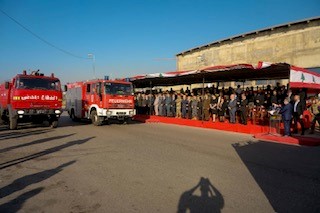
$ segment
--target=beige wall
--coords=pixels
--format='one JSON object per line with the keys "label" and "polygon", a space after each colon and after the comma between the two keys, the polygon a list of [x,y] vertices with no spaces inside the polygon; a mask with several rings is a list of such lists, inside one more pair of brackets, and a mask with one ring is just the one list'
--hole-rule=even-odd
{"label": "beige wall", "polygon": [[310,68],[313,67],[320,67],[320,20],[306,22],[295,25],[277,28],[256,34],[249,35],[232,40],[224,41],[219,44],[214,44],[214,45],[177,56],[177,70],[187,70],[203,68],[207,66],[236,64],[241,63],[247,63],[255,65],[260,61],[271,62],[283,62],[302,67]]}

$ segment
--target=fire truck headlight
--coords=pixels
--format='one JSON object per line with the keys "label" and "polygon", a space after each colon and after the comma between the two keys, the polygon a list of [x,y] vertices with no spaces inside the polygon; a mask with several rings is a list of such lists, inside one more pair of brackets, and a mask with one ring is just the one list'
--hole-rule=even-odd
{"label": "fire truck headlight", "polygon": [[133,115],[133,111],[129,111],[129,115]]}
{"label": "fire truck headlight", "polygon": [[107,115],[111,115],[113,113],[111,111],[107,111]]}
{"label": "fire truck headlight", "polygon": [[25,113],[23,110],[19,110],[18,109],[17,114],[22,115]]}
{"label": "fire truck headlight", "polygon": [[61,111],[59,110],[55,110],[55,114],[61,114]]}

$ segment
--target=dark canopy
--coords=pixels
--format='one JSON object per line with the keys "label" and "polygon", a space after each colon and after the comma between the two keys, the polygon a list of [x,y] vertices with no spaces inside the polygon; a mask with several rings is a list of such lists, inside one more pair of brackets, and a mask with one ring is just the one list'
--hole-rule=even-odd
{"label": "dark canopy", "polygon": [[247,64],[242,64],[226,66],[220,66],[208,67],[200,70],[163,73],[145,75],[141,76],[137,76],[129,79],[136,88],[143,88],[153,86],[164,86],[183,85],[187,85],[205,82],[205,83],[237,81],[256,80],[283,79],[289,79],[290,71],[290,65],[285,63],[279,63],[277,64],[272,64],[268,66],[264,67],[261,65],[256,68],[251,65]]}

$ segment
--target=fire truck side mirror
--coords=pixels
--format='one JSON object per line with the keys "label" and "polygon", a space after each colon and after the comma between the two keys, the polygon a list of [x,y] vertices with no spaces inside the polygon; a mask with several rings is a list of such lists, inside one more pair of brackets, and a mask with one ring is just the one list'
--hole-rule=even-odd
{"label": "fire truck side mirror", "polygon": [[67,92],[68,88],[67,89],[67,85],[64,85],[64,91]]}
{"label": "fire truck side mirror", "polygon": [[9,82],[5,82],[5,89],[9,89]]}

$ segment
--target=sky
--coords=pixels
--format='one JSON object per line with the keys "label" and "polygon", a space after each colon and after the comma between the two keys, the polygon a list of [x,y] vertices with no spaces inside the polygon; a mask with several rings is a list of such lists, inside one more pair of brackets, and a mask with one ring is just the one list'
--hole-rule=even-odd
{"label": "sky", "polygon": [[320,0],[243,0],[239,1],[233,0],[220,1],[208,0],[121,0],[114,1],[102,0],[0,0],[0,9],[9,15],[35,34],[55,46],[82,58],[75,57],[58,50],[40,40],[0,12],[0,81],[8,80],[23,70],[40,70],[46,74],[54,73],[64,82],[70,82],[93,79],[93,61],[87,58],[89,52],[95,55],[96,77],[103,78],[106,74],[112,78],[128,77],[146,73],[166,72],[176,70],[175,54],[185,50],[217,40],[259,29],[317,16],[320,16]]}

